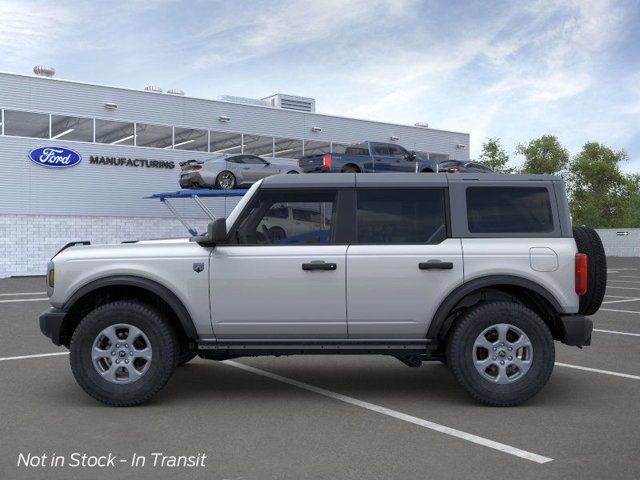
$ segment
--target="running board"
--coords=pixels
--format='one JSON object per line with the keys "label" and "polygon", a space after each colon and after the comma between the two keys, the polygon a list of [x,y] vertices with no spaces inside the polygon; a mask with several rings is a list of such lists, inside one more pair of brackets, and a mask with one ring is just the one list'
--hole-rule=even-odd
{"label": "running board", "polygon": [[335,340],[326,339],[320,340],[292,339],[227,339],[215,341],[202,341],[197,344],[198,349],[202,354],[211,353],[244,356],[269,355],[318,354],[385,354],[390,355],[405,354],[412,354],[416,355],[427,354],[430,341],[426,339],[387,339],[383,340],[361,339]]}

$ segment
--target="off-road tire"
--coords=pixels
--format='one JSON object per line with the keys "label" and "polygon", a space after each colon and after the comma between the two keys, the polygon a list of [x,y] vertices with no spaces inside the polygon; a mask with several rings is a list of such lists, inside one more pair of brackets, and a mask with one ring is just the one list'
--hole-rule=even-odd
{"label": "off-road tire", "polygon": [[[536,313],[520,304],[511,302],[488,302],[472,307],[455,322],[448,334],[446,346],[446,363],[456,379],[471,396],[481,403],[491,406],[507,407],[521,404],[539,392],[548,380],[554,368],[555,356],[554,342],[548,327]],[[520,379],[508,384],[496,384],[482,377],[475,367],[473,361],[473,346],[476,339],[486,328],[499,323],[508,323],[522,330],[529,338],[533,347],[532,362],[530,368]]]}
{"label": "off-road tire", "polygon": [[579,307],[579,313],[583,315],[592,315],[596,313],[600,307],[603,301],[606,289],[607,279],[607,260],[602,242],[598,234],[594,229],[587,227],[577,227],[573,226],[573,235],[579,252],[588,255],[588,267],[587,271],[588,283],[587,291],[584,295],[580,296]]}
{"label": "off-road tire", "polygon": [[[88,313],[80,322],[73,334],[70,345],[70,362],[72,371],[76,380],[86,393],[104,404],[121,407],[132,406],[146,402],[165,386],[175,370],[178,361],[179,345],[175,330],[162,314],[150,306],[139,301],[116,301],[101,306]],[[153,355],[148,369],[141,378],[131,383],[116,384],[102,378],[93,365],[91,353],[94,341],[103,329],[118,323],[126,323],[141,329],[150,341]]]}

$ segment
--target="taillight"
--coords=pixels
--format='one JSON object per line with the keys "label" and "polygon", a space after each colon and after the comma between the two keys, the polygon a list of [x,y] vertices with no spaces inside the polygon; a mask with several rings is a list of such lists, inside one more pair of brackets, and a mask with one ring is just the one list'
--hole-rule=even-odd
{"label": "taillight", "polygon": [[297,166],[300,167],[301,167],[301,159],[298,159],[297,162]]}
{"label": "taillight", "polygon": [[575,292],[579,295],[583,295],[587,292],[588,286],[588,255],[581,253],[577,253],[575,256]]}
{"label": "taillight", "polygon": [[322,158],[322,168],[326,169],[330,169],[331,167],[331,155],[329,154],[324,154]]}
{"label": "taillight", "polygon": [[461,167],[451,167],[447,169],[448,174],[449,173],[460,173],[464,171],[465,170]]}
{"label": "taillight", "polygon": [[193,170],[200,170],[202,167],[202,165],[194,165],[193,168]]}

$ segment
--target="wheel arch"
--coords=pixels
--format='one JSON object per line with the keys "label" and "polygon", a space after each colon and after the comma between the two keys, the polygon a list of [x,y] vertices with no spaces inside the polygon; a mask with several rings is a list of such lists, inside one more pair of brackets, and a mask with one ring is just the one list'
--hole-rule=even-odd
{"label": "wheel arch", "polygon": [[362,172],[362,168],[357,164],[352,162],[349,162],[342,166],[341,170],[343,170],[349,167],[354,167],[352,168],[356,169],[356,173],[360,173]]}
{"label": "wheel arch", "polygon": [[68,345],[73,332],[86,313],[96,307],[112,300],[129,299],[138,299],[158,308],[169,317],[181,337],[188,340],[197,339],[197,332],[190,314],[181,300],[167,287],[153,280],[133,275],[115,275],[94,280],[78,288],[66,301],[62,308],[68,312],[62,325],[60,339],[62,344]]}
{"label": "wheel arch", "polygon": [[528,279],[522,277],[509,275],[493,275],[475,279],[462,284],[455,289],[440,303],[427,332],[427,338],[440,345],[446,336],[453,322],[462,311],[480,302],[495,300],[516,300],[535,311],[549,327],[555,339],[560,333],[557,322],[558,312],[562,312],[563,308],[553,294],[542,286]]}

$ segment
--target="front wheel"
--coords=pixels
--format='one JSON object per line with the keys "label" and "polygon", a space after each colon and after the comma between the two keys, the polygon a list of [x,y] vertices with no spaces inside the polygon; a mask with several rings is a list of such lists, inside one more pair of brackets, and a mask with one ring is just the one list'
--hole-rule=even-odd
{"label": "front wheel", "polygon": [[73,374],[76,380],[86,393],[103,403],[113,406],[133,406],[147,401],[165,385],[172,375],[178,362],[179,344],[174,330],[167,320],[157,311],[144,303],[133,301],[117,301],[100,306],[92,311],[83,318],[73,334],[70,346],[70,361]]}
{"label": "front wheel", "polygon": [[489,302],[471,308],[454,324],[447,338],[446,353],[446,361],[456,379],[475,399],[484,404],[495,406],[513,406],[523,403],[541,390],[548,380],[553,370],[555,358],[555,350],[552,336],[547,326],[536,313],[522,305],[510,302]]}

